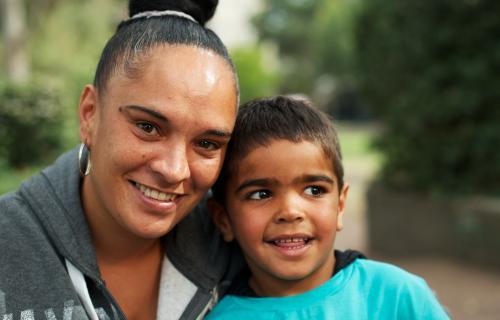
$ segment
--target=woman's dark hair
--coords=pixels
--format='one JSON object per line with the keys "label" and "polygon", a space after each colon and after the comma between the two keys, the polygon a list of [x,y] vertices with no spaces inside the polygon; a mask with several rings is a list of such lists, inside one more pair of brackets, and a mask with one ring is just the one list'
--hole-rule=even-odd
{"label": "woman's dark hair", "polygon": [[219,177],[212,189],[214,198],[221,204],[225,205],[226,185],[228,180],[237,169],[238,161],[242,159],[255,149],[262,146],[267,146],[275,140],[286,140],[297,143],[303,141],[307,141],[317,144],[323,149],[324,153],[332,162],[334,173],[338,181],[338,188],[340,193],[344,184],[344,172],[341,151],[336,131],[330,118],[306,99],[286,96],[278,96],[270,98],[261,98],[243,104],[239,109],[233,133],[227,149],[224,164]]}
{"label": "woman's dark hair", "polygon": [[234,66],[224,44],[214,32],[204,27],[205,23],[212,17],[218,4],[218,0],[129,0],[129,17],[148,11],[161,11],[170,10],[184,13],[194,18],[197,22],[192,21],[186,18],[173,15],[154,16],[130,19],[121,22],[116,32],[107,43],[103,51],[95,73],[94,84],[100,91],[104,92],[109,79],[116,70],[121,67],[128,74],[141,67],[138,58],[145,54],[154,47],[165,44],[183,44],[203,48],[214,52],[226,60],[234,74],[236,86],[238,85]]}

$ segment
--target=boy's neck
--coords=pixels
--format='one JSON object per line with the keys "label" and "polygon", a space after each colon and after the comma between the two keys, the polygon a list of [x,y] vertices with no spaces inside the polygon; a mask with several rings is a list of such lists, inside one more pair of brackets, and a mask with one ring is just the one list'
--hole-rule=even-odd
{"label": "boy's neck", "polygon": [[258,297],[282,297],[300,294],[318,287],[323,284],[331,278],[333,274],[335,265],[335,257],[332,253],[332,258],[320,268],[306,277],[301,279],[282,279],[269,275],[268,273],[256,272],[250,268],[252,273],[249,280],[249,285]]}

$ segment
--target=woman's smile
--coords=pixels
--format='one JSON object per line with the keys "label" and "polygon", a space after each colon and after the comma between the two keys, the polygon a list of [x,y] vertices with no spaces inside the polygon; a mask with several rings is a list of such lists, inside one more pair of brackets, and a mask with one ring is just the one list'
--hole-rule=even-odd
{"label": "woman's smile", "polygon": [[163,192],[146,186],[137,182],[131,181],[134,186],[139,190],[143,193],[142,194],[148,198],[156,200],[163,202],[171,202],[175,200],[176,198],[180,196],[180,194]]}

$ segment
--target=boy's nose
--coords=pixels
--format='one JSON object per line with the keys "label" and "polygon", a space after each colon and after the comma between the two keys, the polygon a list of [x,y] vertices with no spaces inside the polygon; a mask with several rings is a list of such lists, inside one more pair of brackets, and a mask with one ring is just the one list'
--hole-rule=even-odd
{"label": "boy's nose", "polygon": [[275,215],[274,219],[276,223],[291,223],[300,222],[305,219],[305,211],[301,203],[300,199],[296,196],[292,195],[288,195],[282,202]]}

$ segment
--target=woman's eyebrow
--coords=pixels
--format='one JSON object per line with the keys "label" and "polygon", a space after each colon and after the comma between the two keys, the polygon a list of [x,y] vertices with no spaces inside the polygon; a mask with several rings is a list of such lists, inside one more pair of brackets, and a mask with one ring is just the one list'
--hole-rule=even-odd
{"label": "woman's eyebrow", "polygon": [[230,131],[220,130],[208,130],[204,133],[207,135],[219,137],[224,138],[230,138],[232,133]]}
{"label": "woman's eyebrow", "polygon": [[[119,106],[119,111],[122,112],[127,112],[130,110],[141,112],[145,113],[155,118],[160,121],[164,122],[168,122],[168,118],[159,112],[147,107],[135,105],[128,105],[120,107]],[[222,138],[226,138],[228,139],[230,138],[232,133],[230,131],[213,129],[214,130],[208,130],[203,134],[207,135],[214,136]]]}
{"label": "woman's eyebrow", "polygon": [[132,110],[141,112],[146,113],[160,121],[164,122],[168,122],[168,120],[165,116],[158,112],[152,109],[143,106],[133,105],[125,105],[127,106],[118,107],[120,112]]}

